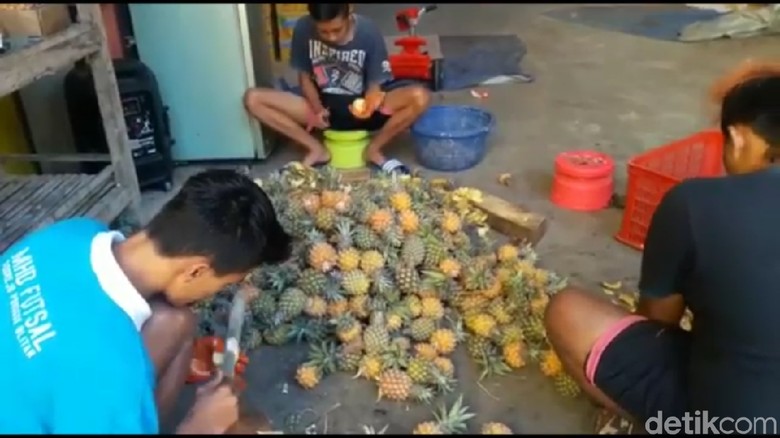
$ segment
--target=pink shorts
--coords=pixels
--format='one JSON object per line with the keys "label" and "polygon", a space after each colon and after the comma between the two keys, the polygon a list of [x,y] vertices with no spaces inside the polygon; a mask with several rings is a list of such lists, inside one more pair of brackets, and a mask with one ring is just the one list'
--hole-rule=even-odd
{"label": "pink shorts", "polygon": [[594,380],[601,356],[613,340],[625,330],[634,324],[638,322],[648,319],[638,315],[628,315],[615,323],[599,338],[595,342],[588,355],[585,366],[585,376],[589,383],[595,384]]}

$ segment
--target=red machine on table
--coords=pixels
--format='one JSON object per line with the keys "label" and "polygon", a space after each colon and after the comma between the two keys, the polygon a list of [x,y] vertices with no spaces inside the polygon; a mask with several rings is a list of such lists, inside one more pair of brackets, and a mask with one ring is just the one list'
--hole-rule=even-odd
{"label": "red machine on table", "polygon": [[428,53],[422,49],[426,44],[425,38],[417,36],[416,30],[420,17],[426,13],[437,9],[437,5],[430,5],[420,8],[408,8],[396,13],[396,21],[399,31],[408,33],[408,35],[400,37],[394,41],[394,45],[400,47],[401,52],[389,56],[390,67],[395,80],[415,80],[424,82],[434,91],[440,90],[442,85],[442,78],[441,59],[432,59]]}

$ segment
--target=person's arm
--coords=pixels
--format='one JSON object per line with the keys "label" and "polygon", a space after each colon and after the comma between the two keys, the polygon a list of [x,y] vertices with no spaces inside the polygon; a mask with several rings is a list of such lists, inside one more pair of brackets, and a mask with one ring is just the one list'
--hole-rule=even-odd
{"label": "person's arm", "polygon": [[318,88],[313,79],[312,63],[309,54],[309,42],[312,37],[311,23],[304,17],[298,20],[293,31],[291,43],[290,66],[298,72],[299,83],[303,97],[308,102],[314,113],[318,113],[323,109],[319,94]]}
{"label": "person's arm", "polygon": [[384,38],[380,31],[372,24],[370,35],[370,42],[366,51],[365,69],[366,91],[366,95],[383,91],[381,86],[393,79],[389,61],[389,57]]}
{"label": "person's arm", "polygon": [[654,213],[647,235],[643,252],[639,290],[640,295],[636,313],[650,319],[677,326],[685,311],[685,304],[682,293],[684,282],[693,268],[694,256],[693,239],[684,186],[679,184],[667,192]]}

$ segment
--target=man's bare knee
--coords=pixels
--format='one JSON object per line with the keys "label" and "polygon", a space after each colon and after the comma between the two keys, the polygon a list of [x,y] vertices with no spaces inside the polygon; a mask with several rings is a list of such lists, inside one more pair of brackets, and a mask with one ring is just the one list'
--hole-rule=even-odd
{"label": "man's bare knee", "polygon": [[418,110],[421,111],[426,109],[430,103],[431,98],[431,94],[429,90],[423,87],[419,86],[413,86],[410,90],[410,102],[413,107]]}
{"label": "man's bare knee", "polygon": [[590,326],[619,319],[625,316],[628,312],[613,304],[603,297],[590,292],[575,288],[567,288],[552,296],[545,311],[544,319],[545,325],[550,330],[564,326],[568,328],[586,325]]}
{"label": "man's bare knee", "polygon": [[265,103],[267,99],[268,94],[264,89],[260,88],[251,88],[246,90],[244,94],[243,100],[245,108],[251,112],[261,110],[266,106]]}

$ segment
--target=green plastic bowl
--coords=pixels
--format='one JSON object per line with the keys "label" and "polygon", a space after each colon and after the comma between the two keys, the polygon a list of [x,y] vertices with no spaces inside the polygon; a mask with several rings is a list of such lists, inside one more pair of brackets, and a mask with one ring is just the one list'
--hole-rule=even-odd
{"label": "green plastic bowl", "polygon": [[365,149],[370,141],[369,132],[364,130],[356,131],[344,131],[326,130],[324,133],[324,143],[331,156],[331,166],[337,169],[350,169],[361,168],[365,166],[363,155]]}

